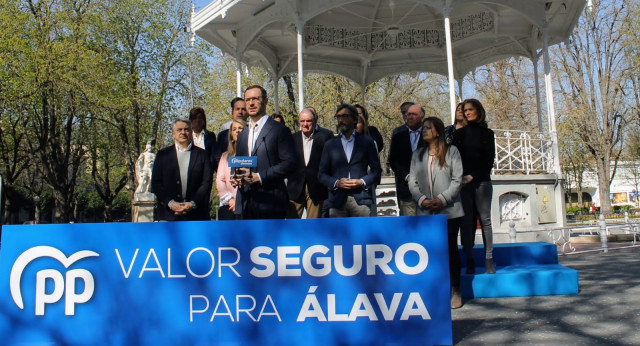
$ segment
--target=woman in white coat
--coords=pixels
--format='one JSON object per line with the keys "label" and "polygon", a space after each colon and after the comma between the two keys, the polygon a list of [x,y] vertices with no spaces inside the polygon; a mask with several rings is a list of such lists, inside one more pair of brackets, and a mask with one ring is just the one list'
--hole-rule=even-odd
{"label": "woman in white coat", "polygon": [[460,197],[463,169],[460,155],[456,147],[447,145],[445,136],[444,125],[440,119],[435,117],[424,118],[422,133],[426,145],[413,153],[410,169],[409,187],[413,198],[418,204],[417,215],[446,214],[448,219],[448,237],[449,263],[451,286],[451,308],[458,308],[462,306],[460,291],[460,279],[461,263],[457,242],[458,234],[464,214]]}

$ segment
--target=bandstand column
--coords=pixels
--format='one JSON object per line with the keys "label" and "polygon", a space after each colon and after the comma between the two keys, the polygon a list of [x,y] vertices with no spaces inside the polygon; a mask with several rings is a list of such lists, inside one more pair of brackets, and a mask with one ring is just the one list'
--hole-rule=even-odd
{"label": "bandstand column", "polygon": [[538,120],[538,129],[541,134],[544,130],[542,117],[541,100],[540,89],[538,67],[538,62],[539,56],[536,55],[535,57],[531,59],[533,64],[534,74],[534,79],[536,95],[537,114]]}
{"label": "bandstand column", "polygon": [[451,29],[450,24],[450,8],[446,7],[444,10],[444,18],[445,34],[446,42],[447,62],[448,72],[449,86],[449,90],[451,113],[451,123],[455,122],[455,110],[457,102],[456,103],[455,86],[454,69],[452,53]]}
{"label": "bandstand column", "polygon": [[236,81],[237,87],[236,96],[238,97],[242,97],[242,89],[241,60],[241,55],[238,51],[236,54]]}
{"label": "bandstand column", "polygon": [[559,155],[557,131],[556,127],[555,110],[553,95],[553,88],[551,76],[551,69],[548,50],[548,36],[547,31],[545,28],[543,38],[543,52],[544,62],[545,82],[546,92],[547,110],[549,125],[549,129],[552,141],[553,158],[554,172],[559,175],[562,173],[559,160]]}
{"label": "bandstand column", "polygon": [[298,97],[299,101],[298,106],[299,113],[304,107],[304,80],[303,57],[303,35],[304,25],[301,21],[296,23],[297,39],[297,44],[298,66]]}

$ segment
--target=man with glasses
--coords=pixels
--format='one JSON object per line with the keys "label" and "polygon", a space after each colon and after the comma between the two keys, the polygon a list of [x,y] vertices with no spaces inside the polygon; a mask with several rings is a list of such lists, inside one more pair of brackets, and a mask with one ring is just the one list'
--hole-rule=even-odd
{"label": "man with glasses", "polygon": [[343,104],[338,107],[335,117],[340,134],[326,142],[319,165],[319,181],[329,189],[329,196],[325,203],[329,204],[329,217],[370,216],[375,192],[373,187],[381,182],[381,167],[375,143],[370,137],[358,134],[355,130],[358,119],[358,111],[353,105]]}
{"label": "man with glasses", "polygon": [[239,169],[237,177],[234,182],[238,187],[235,213],[244,219],[285,219],[289,200],[285,178],[295,170],[297,162],[291,133],[284,125],[277,122],[267,115],[266,108],[268,101],[266,90],[257,84],[246,88],[244,97],[250,121],[243,131],[238,135],[236,156],[257,156],[257,167]]}

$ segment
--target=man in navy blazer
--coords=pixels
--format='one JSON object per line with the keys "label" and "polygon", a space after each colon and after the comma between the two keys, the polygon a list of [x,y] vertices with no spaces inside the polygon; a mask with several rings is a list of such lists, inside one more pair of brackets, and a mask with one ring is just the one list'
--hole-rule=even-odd
{"label": "man in navy blazer", "polygon": [[397,197],[399,206],[400,216],[405,216],[416,215],[417,208],[417,204],[413,199],[408,185],[410,168],[413,152],[424,145],[424,141],[422,137],[422,124],[425,114],[424,108],[419,105],[414,104],[409,106],[404,114],[405,124],[394,129],[391,141],[389,155],[389,165],[394,172]]}
{"label": "man in navy blazer", "polygon": [[288,178],[287,187],[290,199],[290,203],[287,218],[301,218],[305,209],[307,213],[306,218],[319,218],[321,214],[323,202],[328,196],[327,188],[318,182],[318,169],[325,142],[334,136],[332,132],[317,125],[318,116],[313,108],[305,108],[298,114],[298,122],[301,130],[293,134],[294,146],[297,158],[297,166],[295,171]]}
{"label": "man in navy blazer", "polygon": [[292,133],[282,124],[275,121],[265,113],[268,100],[265,89],[257,85],[252,85],[245,90],[245,101],[250,120],[248,126],[238,135],[236,156],[257,156],[257,167],[250,169],[239,169],[239,174],[235,182],[238,187],[235,213],[239,215],[244,219],[285,219],[289,200],[285,182],[285,178],[295,170],[297,161],[293,145]]}
{"label": "man in navy blazer", "polygon": [[198,220],[209,220],[209,201],[212,184],[212,172],[209,159],[205,150],[193,145],[192,140],[192,129],[190,120],[176,120],[173,125],[172,133],[175,143],[158,151],[155,161],[152,174],[152,189],[157,198],[156,215],[156,220],[173,221]]}
{"label": "man in navy blazer", "polygon": [[219,133],[216,145],[216,150],[214,156],[214,160],[215,170],[216,170],[223,152],[226,152],[228,148],[229,136],[229,130],[231,123],[235,120],[246,122],[248,115],[246,109],[246,105],[244,100],[240,97],[236,97],[230,101],[231,109],[231,120],[222,125],[222,129]]}
{"label": "man in navy blazer", "polygon": [[326,202],[328,204],[330,217],[364,216],[370,216],[371,209],[374,199],[374,186],[380,183],[381,175],[381,167],[374,140],[355,131],[358,117],[357,109],[353,106],[348,104],[343,104],[338,107],[335,117],[338,123],[339,135],[327,141],[324,148],[319,168],[319,181],[328,188],[329,196]]}
{"label": "man in navy blazer", "polygon": [[217,151],[216,146],[216,134],[206,129],[207,124],[205,112],[203,108],[199,107],[195,107],[190,110],[189,120],[191,121],[193,132],[192,142],[196,146],[205,150],[209,159],[212,171],[215,172],[217,168],[217,164],[214,165],[215,161],[215,155]]}

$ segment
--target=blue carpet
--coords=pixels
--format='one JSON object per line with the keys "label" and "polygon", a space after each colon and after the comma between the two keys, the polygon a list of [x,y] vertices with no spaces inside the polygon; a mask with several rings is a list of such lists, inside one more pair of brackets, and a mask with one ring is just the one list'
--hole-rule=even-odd
{"label": "blue carpet", "polygon": [[[494,262],[496,266],[496,274],[486,274],[484,255],[484,248],[481,244],[474,247],[474,259],[476,263],[476,275],[465,275],[466,268],[462,267],[461,288],[462,297],[469,298],[506,297],[574,294],[578,294],[578,271],[558,264],[557,251],[556,245],[542,242],[534,242],[532,243],[517,243],[495,244],[493,254]],[[461,250],[462,265],[466,265],[466,258]]]}

